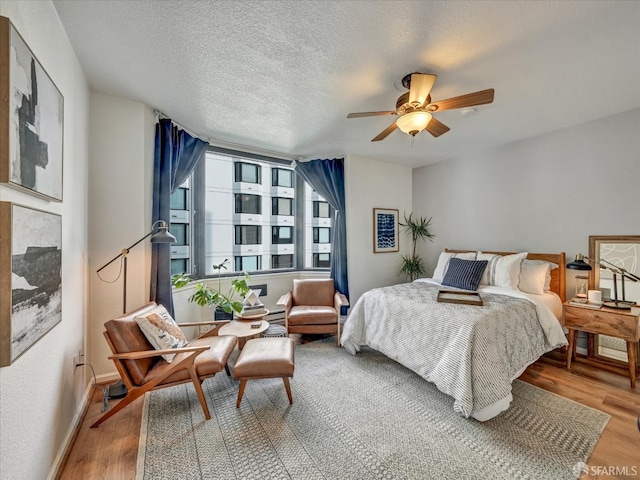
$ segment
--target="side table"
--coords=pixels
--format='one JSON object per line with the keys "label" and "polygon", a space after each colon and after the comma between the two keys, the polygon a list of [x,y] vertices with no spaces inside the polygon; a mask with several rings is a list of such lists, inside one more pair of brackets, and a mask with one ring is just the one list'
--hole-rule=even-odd
{"label": "side table", "polygon": [[640,338],[640,309],[636,308],[630,310],[618,310],[604,307],[599,309],[595,309],[567,303],[563,305],[564,325],[568,330],[568,339],[569,343],[567,355],[567,369],[570,369],[576,346],[575,337],[576,330],[594,334],[602,334],[626,340],[629,373],[631,388],[635,388],[637,375],[638,345]]}

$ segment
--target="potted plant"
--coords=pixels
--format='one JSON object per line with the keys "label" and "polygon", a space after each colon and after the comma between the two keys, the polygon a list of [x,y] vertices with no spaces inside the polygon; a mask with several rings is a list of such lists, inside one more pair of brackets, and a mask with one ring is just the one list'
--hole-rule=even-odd
{"label": "potted plant", "polygon": [[[250,290],[247,283],[251,276],[244,272],[244,277],[232,280],[231,286],[227,292],[222,292],[221,285],[221,270],[227,270],[228,259],[225,259],[221,264],[211,267],[218,272],[218,284],[216,289],[207,284],[202,282],[195,283],[195,290],[188,300],[202,306],[212,306],[216,308],[215,319],[232,318],[233,312],[241,313],[243,306],[243,299]],[[183,274],[174,274],[172,278],[171,282],[174,287],[181,288],[192,283],[194,280]]]}
{"label": "potted plant", "polygon": [[410,234],[413,244],[412,255],[401,255],[402,263],[401,272],[408,276],[412,281],[426,274],[422,259],[416,255],[416,245],[418,239],[432,241],[435,235],[429,232],[429,228],[431,224],[432,217],[428,218],[425,217],[413,218],[411,212],[407,218],[406,213],[404,215],[404,223],[399,223],[405,232]]}

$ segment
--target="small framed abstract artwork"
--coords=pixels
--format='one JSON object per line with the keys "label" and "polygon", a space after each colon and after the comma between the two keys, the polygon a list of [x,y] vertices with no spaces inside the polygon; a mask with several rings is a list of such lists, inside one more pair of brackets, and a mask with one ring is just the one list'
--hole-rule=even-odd
{"label": "small framed abstract artwork", "polygon": [[0,367],[9,365],[60,322],[62,317],[61,256],[62,235],[61,216],[9,202],[0,202]]}
{"label": "small framed abstract artwork", "polygon": [[391,209],[373,208],[374,229],[373,252],[378,253],[395,252],[399,251],[398,231],[399,225],[398,216],[400,212],[396,209]]}
{"label": "small framed abstract artwork", "polygon": [[27,192],[33,195],[52,201],[61,202],[63,197],[63,130],[64,108],[63,96],[8,18],[0,16],[0,182]]}

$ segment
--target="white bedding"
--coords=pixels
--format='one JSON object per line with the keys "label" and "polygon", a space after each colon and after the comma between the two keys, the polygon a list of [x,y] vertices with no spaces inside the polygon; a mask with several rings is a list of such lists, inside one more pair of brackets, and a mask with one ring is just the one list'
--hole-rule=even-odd
{"label": "white bedding", "polygon": [[345,324],[341,340],[344,348],[354,355],[363,344],[377,350],[414,371],[454,398],[454,410],[464,416],[472,416],[483,421],[491,418],[507,408],[511,400],[511,382],[544,353],[567,343],[561,327],[552,310],[557,310],[559,299],[556,295],[534,295],[497,287],[482,287],[481,294],[485,303],[484,307],[439,303],[435,301],[440,284],[432,279],[422,279],[413,283],[375,289],[365,293],[354,306]]}

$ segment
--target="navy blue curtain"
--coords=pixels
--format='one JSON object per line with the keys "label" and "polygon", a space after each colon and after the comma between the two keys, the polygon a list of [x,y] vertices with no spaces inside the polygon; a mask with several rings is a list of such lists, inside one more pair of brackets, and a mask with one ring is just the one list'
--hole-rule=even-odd
{"label": "navy blue curtain", "polygon": [[[187,178],[205,155],[208,143],[198,138],[193,137],[183,130],[179,129],[170,119],[160,119],[156,126],[155,141],[153,193],[153,204],[152,221],[164,220],[168,223],[170,219],[170,196]],[[150,298],[160,304],[164,305],[173,317],[174,310],[171,283],[170,244],[154,243],[152,247],[151,281]]]}
{"label": "navy blue curtain", "polygon": [[345,201],[344,172],[344,159],[324,159],[305,162],[296,162],[295,172],[317,191],[335,210],[335,215],[332,238],[332,250],[330,266],[330,275],[334,280],[337,290],[349,298],[348,282]]}

